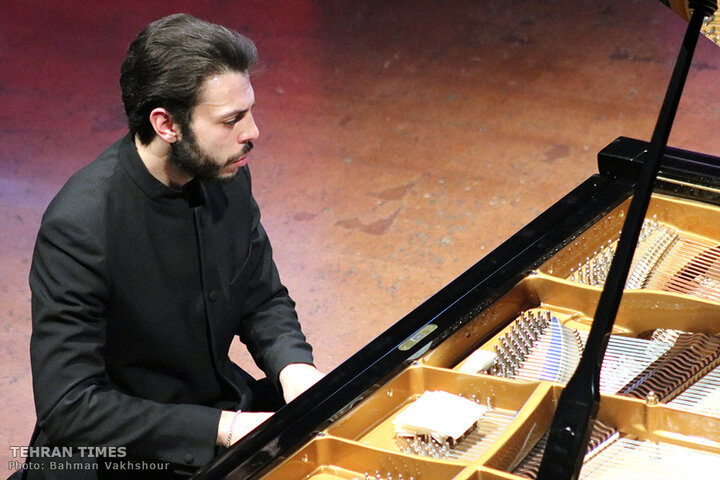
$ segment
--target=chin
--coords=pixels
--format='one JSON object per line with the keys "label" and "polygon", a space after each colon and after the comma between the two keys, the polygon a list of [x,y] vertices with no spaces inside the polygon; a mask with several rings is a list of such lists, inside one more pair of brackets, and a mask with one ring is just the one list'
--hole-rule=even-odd
{"label": "chin", "polygon": [[224,174],[220,173],[208,179],[209,182],[217,184],[226,184],[230,183],[234,181],[237,175],[237,170],[236,172]]}

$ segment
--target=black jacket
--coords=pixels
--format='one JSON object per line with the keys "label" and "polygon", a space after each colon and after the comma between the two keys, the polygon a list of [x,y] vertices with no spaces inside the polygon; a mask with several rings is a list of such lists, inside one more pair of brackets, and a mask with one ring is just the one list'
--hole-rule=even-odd
{"label": "black jacket", "polygon": [[113,144],[106,152],[71,178],[48,207],[37,238],[30,275],[33,323],[31,354],[38,432],[36,445],[89,446],[123,446],[129,456],[192,466],[206,464],[214,454],[220,409],[247,409],[252,399],[243,374],[228,358],[228,349],[235,334],[246,344],[256,362],[276,384],[279,371],[289,363],[312,363],[311,349],[300,330],[292,301],[280,281],[254,199],[247,166],[240,170],[234,182],[221,185],[191,181],[182,191],[168,188],[148,173],[129,136]]}

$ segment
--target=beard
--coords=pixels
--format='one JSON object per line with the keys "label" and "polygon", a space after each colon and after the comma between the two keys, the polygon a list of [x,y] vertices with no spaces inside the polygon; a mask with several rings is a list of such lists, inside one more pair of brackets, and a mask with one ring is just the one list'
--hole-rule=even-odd
{"label": "beard", "polygon": [[244,144],[241,153],[223,160],[208,154],[198,143],[195,134],[189,126],[181,124],[181,138],[177,141],[170,144],[170,150],[168,154],[168,162],[175,168],[197,180],[221,183],[227,183],[234,180],[235,175],[221,175],[220,171],[248,153],[253,147],[252,141],[248,141]]}

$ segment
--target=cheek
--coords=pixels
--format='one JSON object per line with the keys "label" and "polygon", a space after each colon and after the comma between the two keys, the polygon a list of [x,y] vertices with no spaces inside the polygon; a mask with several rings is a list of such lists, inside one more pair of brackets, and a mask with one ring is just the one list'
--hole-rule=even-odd
{"label": "cheek", "polygon": [[211,129],[205,131],[203,136],[199,136],[200,132],[196,132],[196,136],[198,136],[198,143],[205,149],[215,151],[223,151],[229,148],[234,138],[233,129],[224,126]]}

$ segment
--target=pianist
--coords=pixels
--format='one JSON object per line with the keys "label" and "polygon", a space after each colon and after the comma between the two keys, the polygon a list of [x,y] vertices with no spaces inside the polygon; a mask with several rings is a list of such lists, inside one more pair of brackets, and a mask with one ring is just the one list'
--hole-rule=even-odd
{"label": "pianist", "polygon": [[[257,58],[254,43],[236,32],[184,15],[172,15],[148,25],[131,44],[121,69],[120,85],[130,132],[71,178],[48,207],[39,230],[30,273],[33,324],[31,355],[37,422],[25,471],[28,478],[175,478],[202,465],[261,423],[285,401],[292,400],[322,377],[313,365],[311,349],[300,329],[293,303],[280,281],[253,196],[247,160],[259,132],[253,118],[254,95],[247,70]],[[268,378],[256,382],[228,358],[228,349],[237,334]],[[92,452],[114,452],[103,457]]]}

